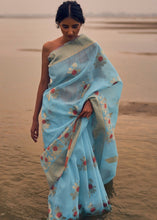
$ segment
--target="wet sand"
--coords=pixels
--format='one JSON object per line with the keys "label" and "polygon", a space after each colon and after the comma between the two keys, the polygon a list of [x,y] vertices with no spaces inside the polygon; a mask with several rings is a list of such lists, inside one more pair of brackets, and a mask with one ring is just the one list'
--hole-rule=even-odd
{"label": "wet sand", "polygon": [[[111,200],[113,209],[111,213],[104,219],[113,220],[123,220],[130,219],[155,220],[156,213],[156,196],[157,198],[156,183],[157,178],[156,176],[157,154],[156,152],[157,138],[156,134],[157,130],[157,117],[150,116],[143,112],[139,112],[135,115],[127,114],[127,111],[123,111],[119,116],[116,131],[116,136],[119,155],[119,159],[117,175],[114,182],[115,184],[116,196]],[[31,112],[28,112],[16,123],[16,118],[12,118],[8,119],[8,123],[11,121],[17,124],[18,129],[14,132],[8,126],[6,134],[1,137],[0,158],[1,164],[0,168],[1,176],[0,182],[1,186],[0,214],[0,219],[12,220],[17,219],[26,220],[28,219],[37,220],[46,218],[47,214],[47,207],[48,185],[44,174],[39,162],[40,154],[42,151],[42,141],[40,136],[39,144],[33,144],[29,137],[29,129]],[[2,123],[7,120],[4,116]],[[103,219],[105,218],[95,218],[93,219]]]}

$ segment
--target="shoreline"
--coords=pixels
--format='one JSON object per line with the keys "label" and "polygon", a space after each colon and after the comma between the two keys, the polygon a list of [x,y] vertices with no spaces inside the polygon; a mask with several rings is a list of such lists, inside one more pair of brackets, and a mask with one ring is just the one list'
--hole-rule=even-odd
{"label": "shoreline", "polygon": [[130,101],[129,102],[121,101],[119,107],[119,114],[122,115],[136,115],[143,114],[149,116],[157,116],[157,103],[140,102]]}

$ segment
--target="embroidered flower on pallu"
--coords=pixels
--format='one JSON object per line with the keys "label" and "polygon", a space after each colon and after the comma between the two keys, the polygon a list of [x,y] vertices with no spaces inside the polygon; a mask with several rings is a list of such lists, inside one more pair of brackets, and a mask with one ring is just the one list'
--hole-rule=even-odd
{"label": "embroidered flower on pallu", "polygon": [[91,213],[93,213],[97,210],[96,209],[91,202],[88,207],[89,208]]}
{"label": "embroidered flower on pallu", "polygon": [[59,144],[57,145],[53,145],[53,144],[49,146],[50,147],[46,149],[49,150],[51,155],[51,158],[56,159],[56,158],[62,151],[63,145]]}
{"label": "embroidered flower on pallu", "polygon": [[73,216],[76,217],[78,214],[76,207],[74,207],[72,211],[73,212]]}
{"label": "embroidered flower on pallu", "polygon": [[77,63],[73,63],[71,67],[69,68],[67,73],[73,75],[73,76],[77,75],[80,71],[81,70],[76,67],[78,66]]}
{"label": "embroidered flower on pallu", "polygon": [[40,158],[41,162],[42,166],[43,164],[43,169],[45,166],[45,169],[48,168],[51,163],[51,161],[56,159],[56,158],[62,151],[62,149],[64,146],[60,144],[56,145],[52,145],[54,144],[50,145],[49,145],[46,150],[42,153]]}
{"label": "embroidered flower on pallu", "polygon": [[92,196],[90,195],[96,192],[96,187],[97,186],[93,185],[93,180],[90,178],[88,181],[89,197]]}
{"label": "embroidered flower on pallu", "polygon": [[78,164],[78,169],[81,170],[85,170],[86,172],[87,168],[87,164],[88,160],[87,161],[85,157],[84,157],[80,159],[82,163],[80,164],[82,165]]}
{"label": "embroidered flower on pallu", "polygon": [[77,116],[78,115],[78,111],[77,106],[72,107],[74,108],[70,108],[68,113],[72,116],[69,117]]}
{"label": "embroidered flower on pallu", "polygon": [[47,120],[47,116],[46,113],[43,113],[42,122],[41,120],[42,124],[42,130],[47,129],[48,129],[50,125],[49,120]]}
{"label": "embroidered flower on pallu", "polygon": [[105,140],[109,142],[113,141],[115,138],[114,133],[114,129],[112,127],[111,119],[112,113],[109,113],[109,112],[106,99],[101,97],[100,95],[99,97],[99,103],[101,104],[102,108],[104,121],[105,123],[106,131],[105,136]]}
{"label": "embroidered flower on pallu", "polygon": [[58,205],[55,210],[55,216],[57,219],[61,219],[62,220],[66,219],[63,215]]}
{"label": "embroidered flower on pallu", "polygon": [[73,187],[74,191],[75,189],[74,193],[69,194],[71,195],[73,200],[75,200],[79,193],[79,186],[76,182]]}
{"label": "embroidered flower on pallu", "polygon": [[81,97],[83,97],[85,93],[86,93],[90,86],[90,84],[85,82],[86,81],[82,81],[81,87],[82,87],[81,93]]}
{"label": "embroidered flower on pallu", "polygon": [[64,144],[62,145],[69,145],[71,139],[72,133],[71,129],[70,131],[66,131],[64,134],[63,132],[61,136],[59,136],[60,141]]}
{"label": "embroidered flower on pallu", "polygon": [[95,68],[102,66],[105,64],[106,64],[107,60],[106,59],[102,53],[97,53],[96,60],[94,64]]}
{"label": "embroidered flower on pallu", "polygon": [[97,162],[95,157],[94,155],[92,159],[93,161],[93,166],[96,167],[97,167]]}
{"label": "embroidered flower on pallu", "polygon": [[110,82],[111,83],[114,85],[120,81],[121,81],[120,77],[118,75],[116,78],[112,78]]}
{"label": "embroidered flower on pallu", "polygon": [[114,133],[110,132],[107,132],[105,137],[105,141],[106,139],[109,143],[110,142],[115,139]]}
{"label": "embroidered flower on pallu", "polygon": [[48,203],[48,211],[49,219],[52,219],[53,218],[51,206],[49,202]]}
{"label": "embroidered flower on pallu", "polygon": [[59,91],[55,88],[51,88],[53,89],[50,89],[49,93],[47,95],[48,101],[50,101],[50,98],[55,99],[58,97],[59,93]]}

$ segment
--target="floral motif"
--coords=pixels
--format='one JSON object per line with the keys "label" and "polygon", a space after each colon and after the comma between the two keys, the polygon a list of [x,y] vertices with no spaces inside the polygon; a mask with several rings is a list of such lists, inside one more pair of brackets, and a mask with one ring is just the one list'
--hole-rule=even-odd
{"label": "floral motif", "polygon": [[88,162],[85,157],[84,157],[80,159],[82,163],[80,164],[82,165],[78,165],[78,169],[81,170],[87,170],[87,162]]}
{"label": "floral motif", "polygon": [[98,166],[97,165],[97,162],[95,156],[93,156],[93,159],[92,157],[94,167]]}
{"label": "floral motif", "polygon": [[79,193],[79,186],[76,182],[73,187],[74,191],[75,189],[74,193],[69,194],[71,195],[73,200],[75,200]]}
{"label": "floral motif", "polygon": [[53,218],[52,211],[50,203],[48,203],[48,212],[49,218]]}
{"label": "floral motif", "polygon": [[45,130],[43,129],[48,129],[50,125],[49,120],[48,121],[46,113],[43,113],[42,122],[42,129]]}
{"label": "floral motif", "polygon": [[59,207],[57,206],[55,210],[55,216],[57,219],[61,219],[62,220],[67,219],[63,216],[62,212],[61,212]]}
{"label": "floral motif", "polygon": [[96,59],[95,64],[94,62],[95,68],[96,68],[100,66],[104,66],[102,65],[106,64],[107,60],[106,62],[106,59],[102,53],[97,53]]}
{"label": "floral motif", "polygon": [[56,193],[56,188],[53,184],[50,189],[50,193],[53,197]]}
{"label": "floral motif", "polygon": [[81,93],[81,97],[83,97],[85,93],[86,93],[90,86],[90,84],[85,82],[86,81],[83,81],[81,86],[82,88]]}
{"label": "floral motif", "polygon": [[107,203],[103,201],[103,206],[104,208],[102,212],[105,213],[109,211],[110,211],[111,207],[111,204],[109,200],[108,199],[107,197],[106,200],[107,198]]}
{"label": "floral motif", "polygon": [[50,89],[49,93],[47,95],[48,101],[50,101],[50,98],[55,99],[58,97],[59,93],[59,91],[55,88],[51,88],[53,89]]}
{"label": "floral motif", "polygon": [[96,209],[91,202],[88,207],[89,208],[91,213],[93,213],[97,210]]}
{"label": "floral motif", "polygon": [[52,145],[49,145],[47,149],[42,153],[41,158],[40,156],[41,161],[45,161],[45,165],[46,167],[46,163],[48,167],[51,163],[52,158],[53,160],[57,158],[56,157],[62,152],[63,145],[60,144],[56,145],[50,144]]}
{"label": "floral motif", "polygon": [[76,106],[72,107],[74,108],[70,108],[68,113],[73,117],[73,116],[77,116],[78,114],[78,110]]}
{"label": "floral motif", "polygon": [[111,117],[112,113],[109,113],[108,108],[108,107],[107,103],[106,98],[101,98],[103,97],[99,96],[99,100],[102,107],[102,109],[104,114],[103,115],[104,120],[106,129],[105,138],[106,141],[110,142],[115,139],[114,133],[114,129],[112,128]]}
{"label": "floral motif", "polygon": [[117,77],[111,79],[110,83],[112,83],[114,85],[120,81],[121,81],[121,80],[119,76],[115,76]]}
{"label": "floral motif", "polygon": [[97,186],[93,185],[93,181],[90,177],[88,186],[89,192],[89,198],[90,196],[90,195],[96,192],[96,187]]}
{"label": "floral motif", "polygon": [[78,206],[79,211],[80,210],[82,209],[82,205],[80,203]]}
{"label": "floral motif", "polygon": [[73,211],[73,215],[75,218],[78,214],[76,207],[74,207],[72,211]]}
{"label": "floral motif", "polygon": [[69,68],[67,73],[73,75],[73,76],[77,75],[80,71],[81,70],[76,67],[78,66],[77,63],[73,63],[71,67]]}

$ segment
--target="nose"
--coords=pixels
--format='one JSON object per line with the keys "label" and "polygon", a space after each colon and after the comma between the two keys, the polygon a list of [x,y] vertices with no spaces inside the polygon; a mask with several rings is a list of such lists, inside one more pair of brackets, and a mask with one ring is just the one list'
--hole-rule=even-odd
{"label": "nose", "polygon": [[68,30],[68,35],[73,35],[73,30],[74,29],[70,28]]}

